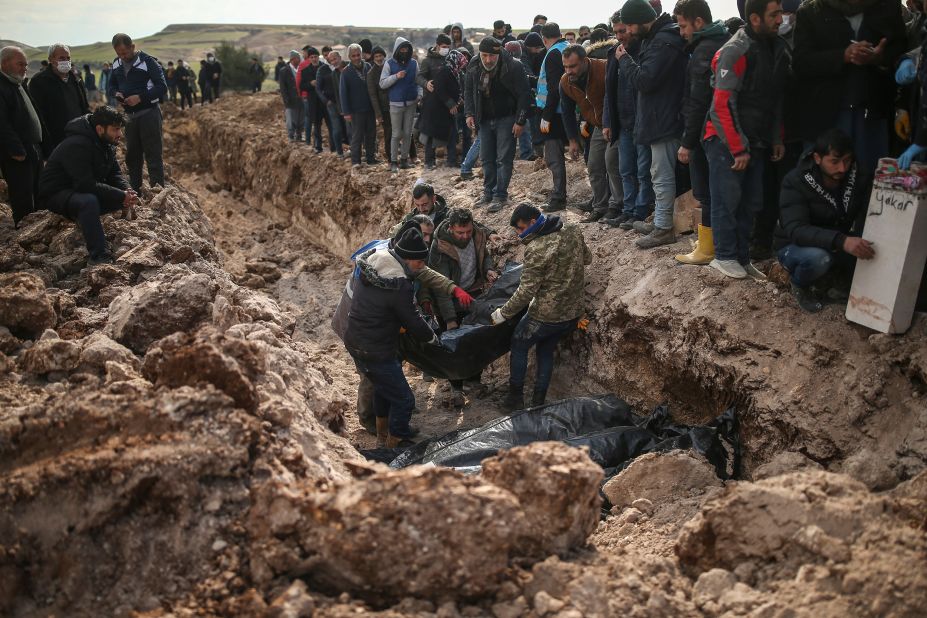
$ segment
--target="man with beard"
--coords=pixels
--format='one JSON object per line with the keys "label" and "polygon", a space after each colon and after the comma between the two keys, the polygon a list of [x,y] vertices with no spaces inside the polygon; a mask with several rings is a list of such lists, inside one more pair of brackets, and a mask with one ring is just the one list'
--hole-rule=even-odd
{"label": "man with beard", "polygon": [[462,24],[458,22],[453,24],[450,31],[450,35],[452,40],[452,46],[454,49],[465,48],[472,56],[474,52],[474,47],[464,35],[464,32]]}
{"label": "man with beard", "polygon": [[65,128],[65,138],[52,153],[39,178],[39,199],[46,209],[78,222],[90,256],[89,265],[112,262],[114,258],[108,249],[100,215],[122,210],[129,219],[131,210],[138,202],[138,197],[122,176],[116,157],[116,146],[122,138],[123,129],[127,121],[125,115],[109,107],[102,107],[90,114],[73,119]]}
{"label": "man with beard", "polygon": [[384,153],[387,161],[391,161],[391,124],[389,110],[389,93],[379,87],[379,82],[385,62],[386,52],[381,46],[375,46],[372,51],[372,61],[370,70],[366,76],[368,94],[376,117],[376,122],[383,127],[384,143]]}
{"label": "man with beard", "polygon": [[348,47],[348,56],[350,63],[343,69],[340,81],[340,101],[345,120],[352,126],[350,151],[353,167],[359,167],[361,163],[361,148],[365,149],[367,165],[376,164],[376,125],[374,113],[367,90],[367,76],[371,65],[362,59],[362,47],[358,44],[353,44]]}
{"label": "man with beard", "polygon": [[745,8],[747,23],[717,52],[712,63],[714,91],[704,135],[704,147],[709,167],[711,206],[711,220],[716,257],[709,264],[728,277],[762,279],[766,278],[750,261],[750,241],[754,212],[761,210],[763,195],[763,171],[766,158],[777,162],[785,154],[782,139],[782,96],[786,80],[785,43],[777,36],[782,12],[780,0],[748,0]]}
{"label": "man with beard", "polygon": [[[776,243],[779,261],[790,274],[792,291],[800,307],[809,312],[819,311],[823,304],[811,287],[829,273],[847,276],[853,271],[854,259],[872,259],[875,254],[873,244],[860,237],[868,207],[872,185],[872,173],[858,167],[854,157],[852,140],[839,129],[831,129],[819,136],[812,150],[805,155],[797,167],[784,177],[780,199],[780,225],[776,232]],[[838,284],[835,289],[828,290],[827,295],[833,300],[846,298],[846,291]]]}

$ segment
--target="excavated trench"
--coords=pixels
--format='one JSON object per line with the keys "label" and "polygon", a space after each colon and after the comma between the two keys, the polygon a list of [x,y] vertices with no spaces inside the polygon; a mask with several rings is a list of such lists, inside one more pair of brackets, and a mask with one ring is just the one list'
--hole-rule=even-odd
{"label": "excavated trench", "polygon": [[[855,472],[872,487],[889,487],[920,472],[927,461],[923,422],[927,322],[920,315],[906,337],[884,337],[847,323],[836,306],[815,317],[799,313],[778,283],[737,283],[723,280],[710,270],[677,266],[671,257],[683,244],[649,253],[636,251],[627,233],[587,225],[586,238],[596,257],[587,274],[588,332],[575,334],[560,350],[551,396],[614,392],[644,410],[665,402],[678,420],[694,424],[708,422],[732,405],[740,418],[745,476],[785,451],[831,469]],[[357,170],[331,156],[318,156],[305,146],[285,144],[278,124],[278,102],[269,95],[172,117],[167,124],[169,159],[178,175],[199,173],[192,181],[234,199],[269,225],[305,240],[306,250],[324,254],[323,279],[338,281],[323,299],[315,292],[312,307],[325,306],[324,319],[337,302],[347,257],[357,247],[379,236],[408,209],[415,171],[392,176],[383,168]],[[512,185],[512,201],[542,201],[549,178],[543,165],[518,161]],[[479,192],[479,180],[461,183],[450,170],[441,168],[425,176],[452,205],[470,206]],[[477,218],[501,232],[504,240],[492,249],[497,259],[518,258],[519,248],[507,228],[507,214],[477,213]],[[455,419],[459,425],[490,419],[507,371],[503,361],[490,368],[487,378],[498,391],[487,406],[473,405],[480,412]],[[570,162],[570,193],[579,199],[589,192],[582,167]],[[335,345],[324,329],[313,328],[308,334]],[[441,407],[443,401],[418,385],[417,392]],[[570,211],[565,217],[574,222],[580,216]]]}

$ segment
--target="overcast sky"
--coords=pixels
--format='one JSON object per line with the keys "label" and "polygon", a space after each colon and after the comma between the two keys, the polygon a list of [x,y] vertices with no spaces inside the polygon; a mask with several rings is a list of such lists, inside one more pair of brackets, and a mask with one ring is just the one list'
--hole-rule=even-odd
{"label": "overcast sky", "polygon": [[[541,13],[564,26],[592,25],[605,21],[622,3],[595,2],[597,9],[588,8],[588,3],[575,3],[579,10],[564,14],[563,7],[572,3],[551,0],[495,2],[432,2],[384,0],[357,0],[347,3],[301,3],[272,0],[220,0],[213,2],[166,0],[115,3],[95,0],[41,4],[19,0],[0,0],[0,39],[13,39],[36,47],[59,41],[74,45],[110,40],[114,32],[125,31],[135,38],[150,35],[173,23],[335,24],[339,25],[433,27],[460,20],[465,26],[490,26],[495,19],[503,19],[518,29],[530,28],[532,16]],[[716,18],[726,18],[737,14],[736,0],[709,0]],[[664,0],[664,10],[671,11],[675,0]]]}

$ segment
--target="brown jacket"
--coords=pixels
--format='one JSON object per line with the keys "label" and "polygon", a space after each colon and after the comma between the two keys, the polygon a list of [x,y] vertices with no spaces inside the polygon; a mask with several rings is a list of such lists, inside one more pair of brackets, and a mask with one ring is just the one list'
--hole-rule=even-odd
{"label": "brown jacket", "polygon": [[593,127],[602,127],[605,91],[606,60],[594,59],[586,57],[585,61],[588,67],[585,91],[569,80],[569,76],[565,74],[561,77],[560,84],[563,93],[579,106],[583,119]]}

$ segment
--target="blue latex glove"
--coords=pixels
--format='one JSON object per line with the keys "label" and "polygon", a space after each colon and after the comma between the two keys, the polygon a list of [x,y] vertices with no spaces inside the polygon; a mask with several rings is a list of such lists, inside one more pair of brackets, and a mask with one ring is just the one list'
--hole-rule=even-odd
{"label": "blue latex glove", "polygon": [[898,85],[903,86],[911,84],[915,81],[917,73],[915,63],[912,59],[906,57],[899,65],[895,74],[895,80]]}
{"label": "blue latex glove", "polygon": [[900,169],[908,169],[910,166],[914,158],[927,151],[927,147],[915,144],[911,144],[898,159],[898,164]]}

